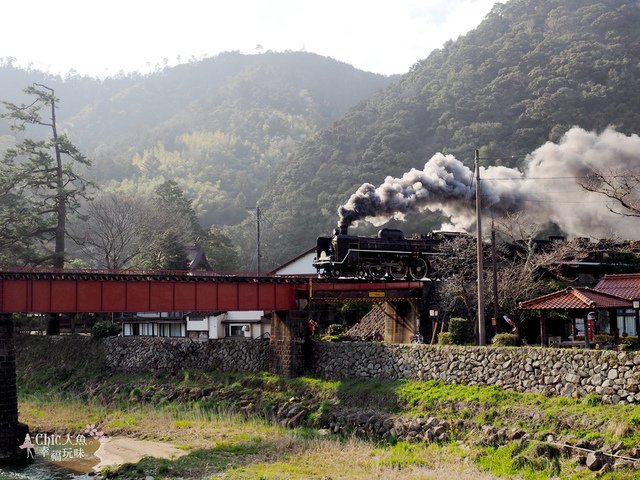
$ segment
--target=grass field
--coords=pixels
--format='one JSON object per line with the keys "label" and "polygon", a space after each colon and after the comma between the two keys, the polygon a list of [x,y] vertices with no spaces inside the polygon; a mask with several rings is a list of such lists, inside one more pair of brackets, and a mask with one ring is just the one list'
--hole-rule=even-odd
{"label": "grass field", "polygon": [[[567,442],[605,451],[614,447],[625,453],[640,445],[640,407],[627,405],[603,405],[595,395],[577,399],[510,392],[494,387],[452,385],[431,381],[395,380],[327,380],[310,377],[287,379],[264,373],[232,373],[185,371],[174,374],[116,374],[103,367],[98,352],[81,350],[71,342],[69,346],[56,342],[55,351],[47,352],[45,342],[33,349],[34,355],[18,372],[20,419],[36,431],[78,432],[91,423],[100,426],[109,436],[123,435],[169,442],[187,450],[189,454],[174,461],[146,459],[112,473],[124,478],[159,478],[296,479],[427,478],[486,479],[490,478],[559,479],[603,478],[610,480],[640,479],[640,473],[626,467],[599,474],[587,470],[577,457],[566,455],[554,444]],[[348,431],[341,435],[327,434],[322,418],[344,409],[382,412],[386,415],[409,418],[433,416],[450,422],[463,421],[464,425],[441,442],[406,443],[395,438],[373,439]],[[274,407],[293,400],[308,412],[302,427],[288,430],[270,421]],[[517,429],[526,437],[496,442],[484,442],[486,429]]]}

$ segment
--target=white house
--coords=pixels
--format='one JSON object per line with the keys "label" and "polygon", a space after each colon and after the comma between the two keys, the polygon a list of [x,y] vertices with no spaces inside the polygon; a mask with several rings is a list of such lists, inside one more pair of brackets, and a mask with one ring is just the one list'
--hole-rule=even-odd
{"label": "white house", "polygon": [[271,273],[276,274],[285,275],[308,274],[312,275],[317,273],[317,271],[313,266],[313,261],[316,255],[316,247],[313,247],[273,270]]}
{"label": "white house", "polygon": [[[263,311],[246,311],[186,312],[123,313],[121,318],[123,328],[122,332],[123,336],[146,336],[185,337],[204,340],[209,339],[218,339],[228,337],[258,339],[268,337],[270,333],[271,321],[269,314]],[[270,272],[277,275],[315,274],[316,270],[312,265],[315,255],[315,246]],[[204,264],[208,265],[205,256],[200,252],[198,269],[207,269]]]}
{"label": "white house", "polygon": [[270,317],[266,316],[263,311],[231,311],[227,312],[194,313],[187,315],[186,328],[188,338],[209,339],[215,339],[228,337],[243,338],[266,338],[270,333]]}
{"label": "white house", "polygon": [[186,326],[184,320],[184,314],[181,312],[140,312],[136,313],[122,313],[119,319],[122,324],[122,336],[142,336],[165,337],[184,337],[186,334]]}

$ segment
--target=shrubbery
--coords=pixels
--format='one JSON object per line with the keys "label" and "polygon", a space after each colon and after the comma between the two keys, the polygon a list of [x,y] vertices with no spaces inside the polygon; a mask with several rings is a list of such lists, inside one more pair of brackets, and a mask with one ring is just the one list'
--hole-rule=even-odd
{"label": "shrubbery", "polygon": [[467,339],[468,327],[468,323],[467,319],[456,317],[449,319],[449,325],[448,329],[451,336],[451,343],[458,345],[462,345],[466,343]]}
{"label": "shrubbery", "polygon": [[605,334],[595,334],[593,337],[593,341],[597,343],[608,344],[612,344],[614,339],[615,338],[611,335]]}
{"label": "shrubbery", "polygon": [[519,338],[516,334],[508,333],[499,333],[494,336],[492,342],[493,345],[502,347],[519,346]]}
{"label": "shrubbery", "polygon": [[103,338],[107,337],[116,336],[121,332],[121,327],[110,321],[98,321],[93,325],[92,330],[92,335],[97,338]]}
{"label": "shrubbery", "polygon": [[638,343],[638,337],[636,336],[621,336],[619,342],[620,347],[622,347],[622,349],[638,349],[639,344]]}
{"label": "shrubbery", "polygon": [[339,324],[332,324],[328,326],[326,335],[321,336],[320,340],[329,342],[334,341],[347,341],[352,339],[346,334],[346,326]]}

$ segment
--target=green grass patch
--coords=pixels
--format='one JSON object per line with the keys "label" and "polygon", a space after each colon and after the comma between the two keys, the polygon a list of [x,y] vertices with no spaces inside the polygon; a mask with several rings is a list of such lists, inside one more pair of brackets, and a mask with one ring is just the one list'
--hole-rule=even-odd
{"label": "green grass patch", "polygon": [[430,464],[430,457],[427,453],[425,444],[401,442],[399,442],[384,449],[384,458],[379,462],[383,466],[389,466],[395,469],[401,469],[416,465],[424,466]]}
{"label": "green grass patch", "polygon": [[212,448],[195,450],[186,455],[174,460],[160,459],[147,457],[134,464],[126,464],[115,470],[114,476],[125,478],[144,478],[149,475],[159,478],[176,478],[180,477],[195,478],[207,478],[214,473],[224,471],[233,466],[240,465],[250,455],[255,455],[258,451],[258,445],[264,445],[259,441],[258,444],[219,444]]}

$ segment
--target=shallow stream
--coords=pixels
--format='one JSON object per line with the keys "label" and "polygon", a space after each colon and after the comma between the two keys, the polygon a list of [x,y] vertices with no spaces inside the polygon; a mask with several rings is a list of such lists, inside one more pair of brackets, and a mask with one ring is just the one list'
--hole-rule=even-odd
{"label": "shallow stream", "polygon": [[85,445],[69,448],[62,445],[41,446],[37,444],[33,452],[33,461],[25,465],[5,466],[0,466],[0,480],[70,480],[93,479],[96,477],[87,474],[93,471],[93,467],[99,463],[99,459],[94,455],[100,444],[96,439],[88,438]]}

